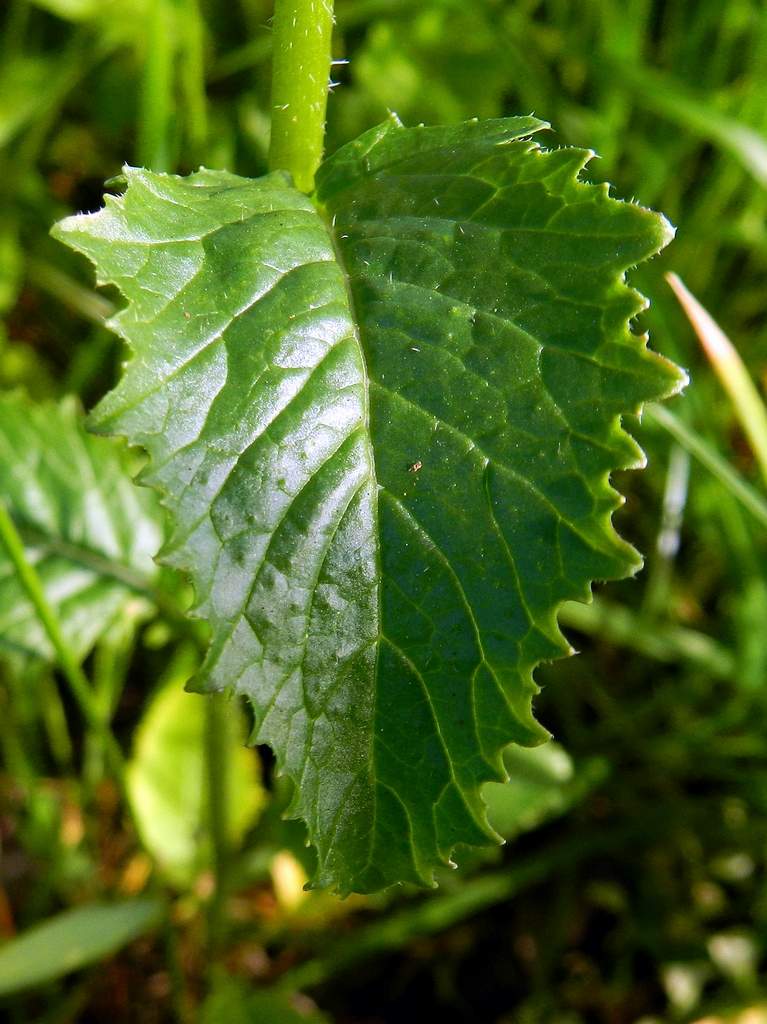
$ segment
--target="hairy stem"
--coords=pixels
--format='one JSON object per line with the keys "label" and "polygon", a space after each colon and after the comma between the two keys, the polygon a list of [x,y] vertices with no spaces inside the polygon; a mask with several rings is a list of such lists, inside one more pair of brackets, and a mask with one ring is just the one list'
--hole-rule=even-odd
{"label": "hairy stem", "polygon": [[276,0],[274,19],[272,94],[272,130],[269,162],[272,170],[286,170],[291,173],[297,187],[307,193],[312,191],[315,173],[322,157],[326,110],[330,68],[333,15],[333,0]]}

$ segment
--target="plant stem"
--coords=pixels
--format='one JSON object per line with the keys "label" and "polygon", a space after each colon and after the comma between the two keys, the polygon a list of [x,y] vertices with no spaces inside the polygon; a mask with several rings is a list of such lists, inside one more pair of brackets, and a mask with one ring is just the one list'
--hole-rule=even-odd
{"label": "plant stem", "polygon": [[190,999],[180,955],[178,937],[170,914],[165,914],[162,924],[162,937],[170,984],[170,1002],[174,1018],[177,1024],[186,1024],[192,1020],[192,1015],[190,1007]]}
{"label": "plant stem", "polygon": [[0,690],[0,751],[5,769],[12,778],[16,779],[27,792],[32,792],[37,781],[38,775],[22,742],[22,731],[15,719],[14,702],[13,693],[4,686]]}
{"label": "plant stem", "polygon": [[3,23],[2,42],[2,52],[4,61],[8,60],[17,53],[22,51],[29,16],[30,6],[25,0],[11,0]]}
{"label": "plant stem", "polygon": [[39,681],[39,685],[41,700],[41,716],[51,753],[58,767],[65,773],[71,770],[73,759],[73,748],[61,696],[52,674],[46,671]]}
{"label": "plant stem", "polygon": [[210,952],[215,954],[221,947],[226,924],[226,903],[229,887],[230,855],[228,833],[230,795],[229,791],[230,771],[230,733],[228,726],[229,702],[225,694],[212,693],[206,697],[206,717],[205,742],[208,800],[208,824],[213,851],[214,889],[209,906],[208,927],[208,937]]}
{"label": "plant stem", "polygon": [[297,188],[307,193],[313,190],[314,176],[322,157],[330,69],[333,16],[333,0],[276,0],[274,17],[272,91],[272,129],[269,161],[271,170],[285,170],[291,173]]}
{"label": "plant stem", "polygon": [[654,621],[650,624],[626,607],[599,599],[589,606],[578,602],[568,602],[562,606],[559,615],[560,624],[586,634],[639,653],[664,663],[682,662],[698,668],[713,678],[731,679],[736,671],[736,659],[728,649],[706,634],[680,626],[662,624]]}
{"label": "plant stem", "polygon": [[52,553],[91,570],[97,574],[117,581],[136,593],[143,595],[155,604],[159,612],[176,627],[187,634],[194,636],[198,634],[193,622],[186,616],[172,596],[153,584],[151,580],[129,566],[78,544],[74,544],[53,536],[47,536],[39,530],[22,524],[19,532],[22,540],[46,553]]}
{"label": "plant stem", "polygon": [[113,774],[123,795],[125,791],[125,774],[122,753],[103,716],[88,682],[74,654],[66,643],[57,615],[49,603],[37,571],[27,558],[21,537],[4,503],[0,500],[0,541],[5,547],[22,585],[52,645],[60,667],[72,694],[89,726],[102,737]]}
{"label": "plant stem", "polygon": [[114,304],[104,297],[92,290],[81,285],[67,274],[46,261],[31,257],[27,260],[27,272],[30,281],[56,299],[75,313],[100,326],[116,311]]}
{"label": "plant stem", "polygon": [[208,117],[205,78],[204,42],[205,28],[198,0],[184,0],[182,7],[182,16],[179,28],[181,37],[179,51],[179,81],[186,122],[187,149],[191,163],[204,162],[208,133]]}
{"label": "plant stem", "polygon": [[[93,663],[91,692],[101,719],[106,722],[110,722],[124,685],[135,637],[135,624],[126,614],[119,622],[114,624],[106,635],[95,648]],[[93,791],[104,776],[105,754],[104,734],[94,733],[87,737],[84,756],[84,776],[88,788]]]}
{"label": "plant stem", "polygon": [[137,129],[137,155],[139,164],[155,171],[171,171],[170,131],[173,101],[173,80],[174,26],[165,0],[154,0],[148,7],[146,34],[147,51],[145,59]]}

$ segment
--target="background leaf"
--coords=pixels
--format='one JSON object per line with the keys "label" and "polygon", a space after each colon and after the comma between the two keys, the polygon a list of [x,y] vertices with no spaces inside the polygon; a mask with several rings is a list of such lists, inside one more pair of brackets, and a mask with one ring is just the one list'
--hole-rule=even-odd
{"label": "background leaf", "polygon": [[51,981],[105,958],[155,926],[160,920],[163,910],[163,902],[149,897],[111,904],[91,904],[61,913],[0,946],[0,996]]}
{"label": "background leaf", "polygon": [[0,68],[0,147],[4,146],[30,120],[34,118],[44,100],[44,91],[49,69],[44,60],[30,57],[7,63]]}
{"label": "background leaf", "polygon": [[[139,610],[158,570],[151,559],[162,539],[161,514],[154,494],[134,487],[129,460],[121,444],[87,435],[75,400],[34,405],[17,393],[0,397],[0,492],[25,542],[27,556],[40,574],[48,599],[57,612],[68,644],[82,658],[118,614]],[[50,643],[4,552],[0,547],[0,650],[49,659],[54,656]]]}
{"label": "background leaf", "polygon": [[202,1007],[200,1024],[270,1024],[328,1024],[328,1018],[317,1010],[305,997],[292,997],[284,992],[256,990],[233,977],[218,976],[212,990]]}
{"label": "background leaf", "polygon": [[504,763],[510,779],[504,783],[488,782],[483,789],[483,796],[488,806],[489,821],[498,834],[509,840],[568,810],[582,799],[594,786],[603,780],[607,772],[607,765],[596,758],[575,769],[573,761],[561,745],[551,741],[539,747],[528,749],[515,746],[508,746],[504,753]]}
{"label": "background leaf", "polygon": [[[127,769],[127,783],[135,820],[144,845],[168,879],[180,888],[189,887],[201,870],[210,865],[211,851],[205,838],[208,819],[205,777],[205,709],[201,698],[184,693],[183,684],[196,667],[196,652],[192,648],[182,647],[172,662],[136,730],[133,755]],[[246,831],[255,821],[264,801],[258,762],[254,752],[244,747],[246,735],[244,717],[238,703],[232,702],[228,718],[229,740],[234,752],[228,764],[229,776],[228,783],[229,841],[235,849]]]}

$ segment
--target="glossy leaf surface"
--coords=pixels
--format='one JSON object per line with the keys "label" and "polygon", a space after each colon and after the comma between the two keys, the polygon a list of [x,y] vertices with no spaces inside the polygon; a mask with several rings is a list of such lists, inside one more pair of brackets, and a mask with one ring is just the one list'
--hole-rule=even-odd
{"label": "glossy leaf surface", "polygon": [[319,856],[318,883],[367,892],[399,880],[426,884],[457,843],[482,844],[492,838],[479,790],[483,782],[504,777],[502,750],[508,743],[535,744],[547,735],[531,714],[535,664],[568,651],[555,619],[562,600],[589,598],[591,580],[620,578],[636,570],[640,558],[613,530],[610,518],[620,499],[607,480],[611,470],[642,465],[642,454],[620,425],[620,416],[679,388],[683,377],[628,329],[645,300],[623,283],[626,269],[660,250],[672,234],[663,218],[576,180],[590,153],[578,150],[543,151],[529,137],[545,126],[531,117],[406,130],[392,119],[341,150],[321,168],[311,201],[276,174],[255,181],[205,170],[185,179],[127,169],[128,191],[100,212],[63,221],[58,235],[94,260],[100,281],[116,283],[129,302],[113,324],[134,350],[123,380],[94,413],[98,430],[125,434],[151,455],[145,480],[161,490],[174,525],[164,559],[191,574],[198,594],[197,614],[210,621],[214,637],[197,688],[246,693],[256,713],[255,741],[269,743],[297,787],[293,812],[305,819]]}

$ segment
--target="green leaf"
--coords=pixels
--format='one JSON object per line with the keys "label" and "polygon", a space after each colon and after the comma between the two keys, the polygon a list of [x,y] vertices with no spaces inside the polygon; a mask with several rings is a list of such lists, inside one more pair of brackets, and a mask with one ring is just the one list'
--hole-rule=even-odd
{"label": "green leaf", "polygon": [[[141,595],[158,571],[151,558],[162,540],[161,513],[155,494],[135,488],[131,480],[130,461],[122,445],[87,435],[75,402],[33,404],[17,393],[0,396],[0,492],[24,540],[28,559],[36,566],[49,601],[57,613],[68,644],[82,658],[118,615],[140,607]],[[0,544],[0,649],[53,660],[54,652],[4,550]]]}
{"label": "green leaf", "polygon": [[157,925],[163,913],[162,901],[151,898],[140,898],[113,904],[92,904],[64,912],[34,927],[0,946],[0,996],[49,982],[107,957]]}
{"label": "green leaf", "polygon": [[539,826],[550,819],[566,812],[580,801],[607,774],[607,766],[604,761],[594,758],[579,767],[577,771],[568,753],[557,743],[549,742],[531,750],[510,745],[504,752],[504,763],[510,779],[504,783],[488,782],[483,788],[483,797],[487,803],[488,817],[493,828],[507,840]]}
{"label": "green leaf", "polygon": [[201,1009],[200,1024],[328,1024],[328,1018],[317,1010],[306,997],[291,997],[288,993],[270,990],[257,990],[234,977],[220,976],[215,979],[213,989],[206,999]]}
{"label": "green leaf", "polygon": [[642,465],[642,453],[620,426],[620,416],[681,387],[684,377],[628,328],[646,302],[623,283],[626,269],[656,252],[672,237],[664,218],[576,180],[590,153],[579,150],[542,151],[529,137],[546,126],[532,117],[406,129],[393,119],[340,150],[320,169],[315,199],[300,195],[280,173],[254,181],[205,169],[185,179],[127,168],[128,190],[98,213],[64,220],[56,234],[95,261],[99,281],[116,283],[129,301],[112,325],[134,348],[124,378],[93,414],[97,430],[123,433],[151,455],[146,481],[161,490],[175,527],[163,557],[195,579],[198,614],[212,623],[213,640],[196,688],[246,693],[255,711],[254,741],[269,743],[297,788],[292,813],[305,819],[318,856],[317,884],[368,892],[400,880],[426,884],[457,843],[484,844],[493,838],[480,794],[481,783],[505,778],[501,751],[508,743],[535,744],[547,735],[531,716],[535,665],[569,650],[557,626],[557,609],[565,599],[589,600],[591,580],[623,577],[639,568],[640,558],[610,525],[620,498],[608,483],[611,470]]}
{"label": "green leaf", "polygon": [[[103,0],[32,0],[35,5],[61,18],[75,22],[90,20],[98,15],[100,8],[104,5]],[[107,0],[107,7],[110,1]]]}
{"label": "green leaf", "polygon": [[[158,691],[150,703],[136,731],[133,755],[127,767],[127,783],[135,820],[143,843],[169,881],[182,888],[190,886],[196,875],[211,863],[211,850],[200,837],[206,835],[207,809],[205,778],[205,710],[202,699],[184,694],[182,686],[196,664],[196,654],[192,648],[181,647]],[[263,804],[264,796],[260,781],[258,760],[254,752],[243,747],[246,733],[240,707],[233,703],[227,721],[232,745],[237,747],[229,764],[228,837],[232,848],[236,847],[255,820]]]}
{"label": "green leaf", "polygon": [[40,109],[46,102],[46,88],[50,80],[50,65],[44,58],[21,56],[4,61],[0,68],[0,147],[4,147],[18,132],[37,116]]}

